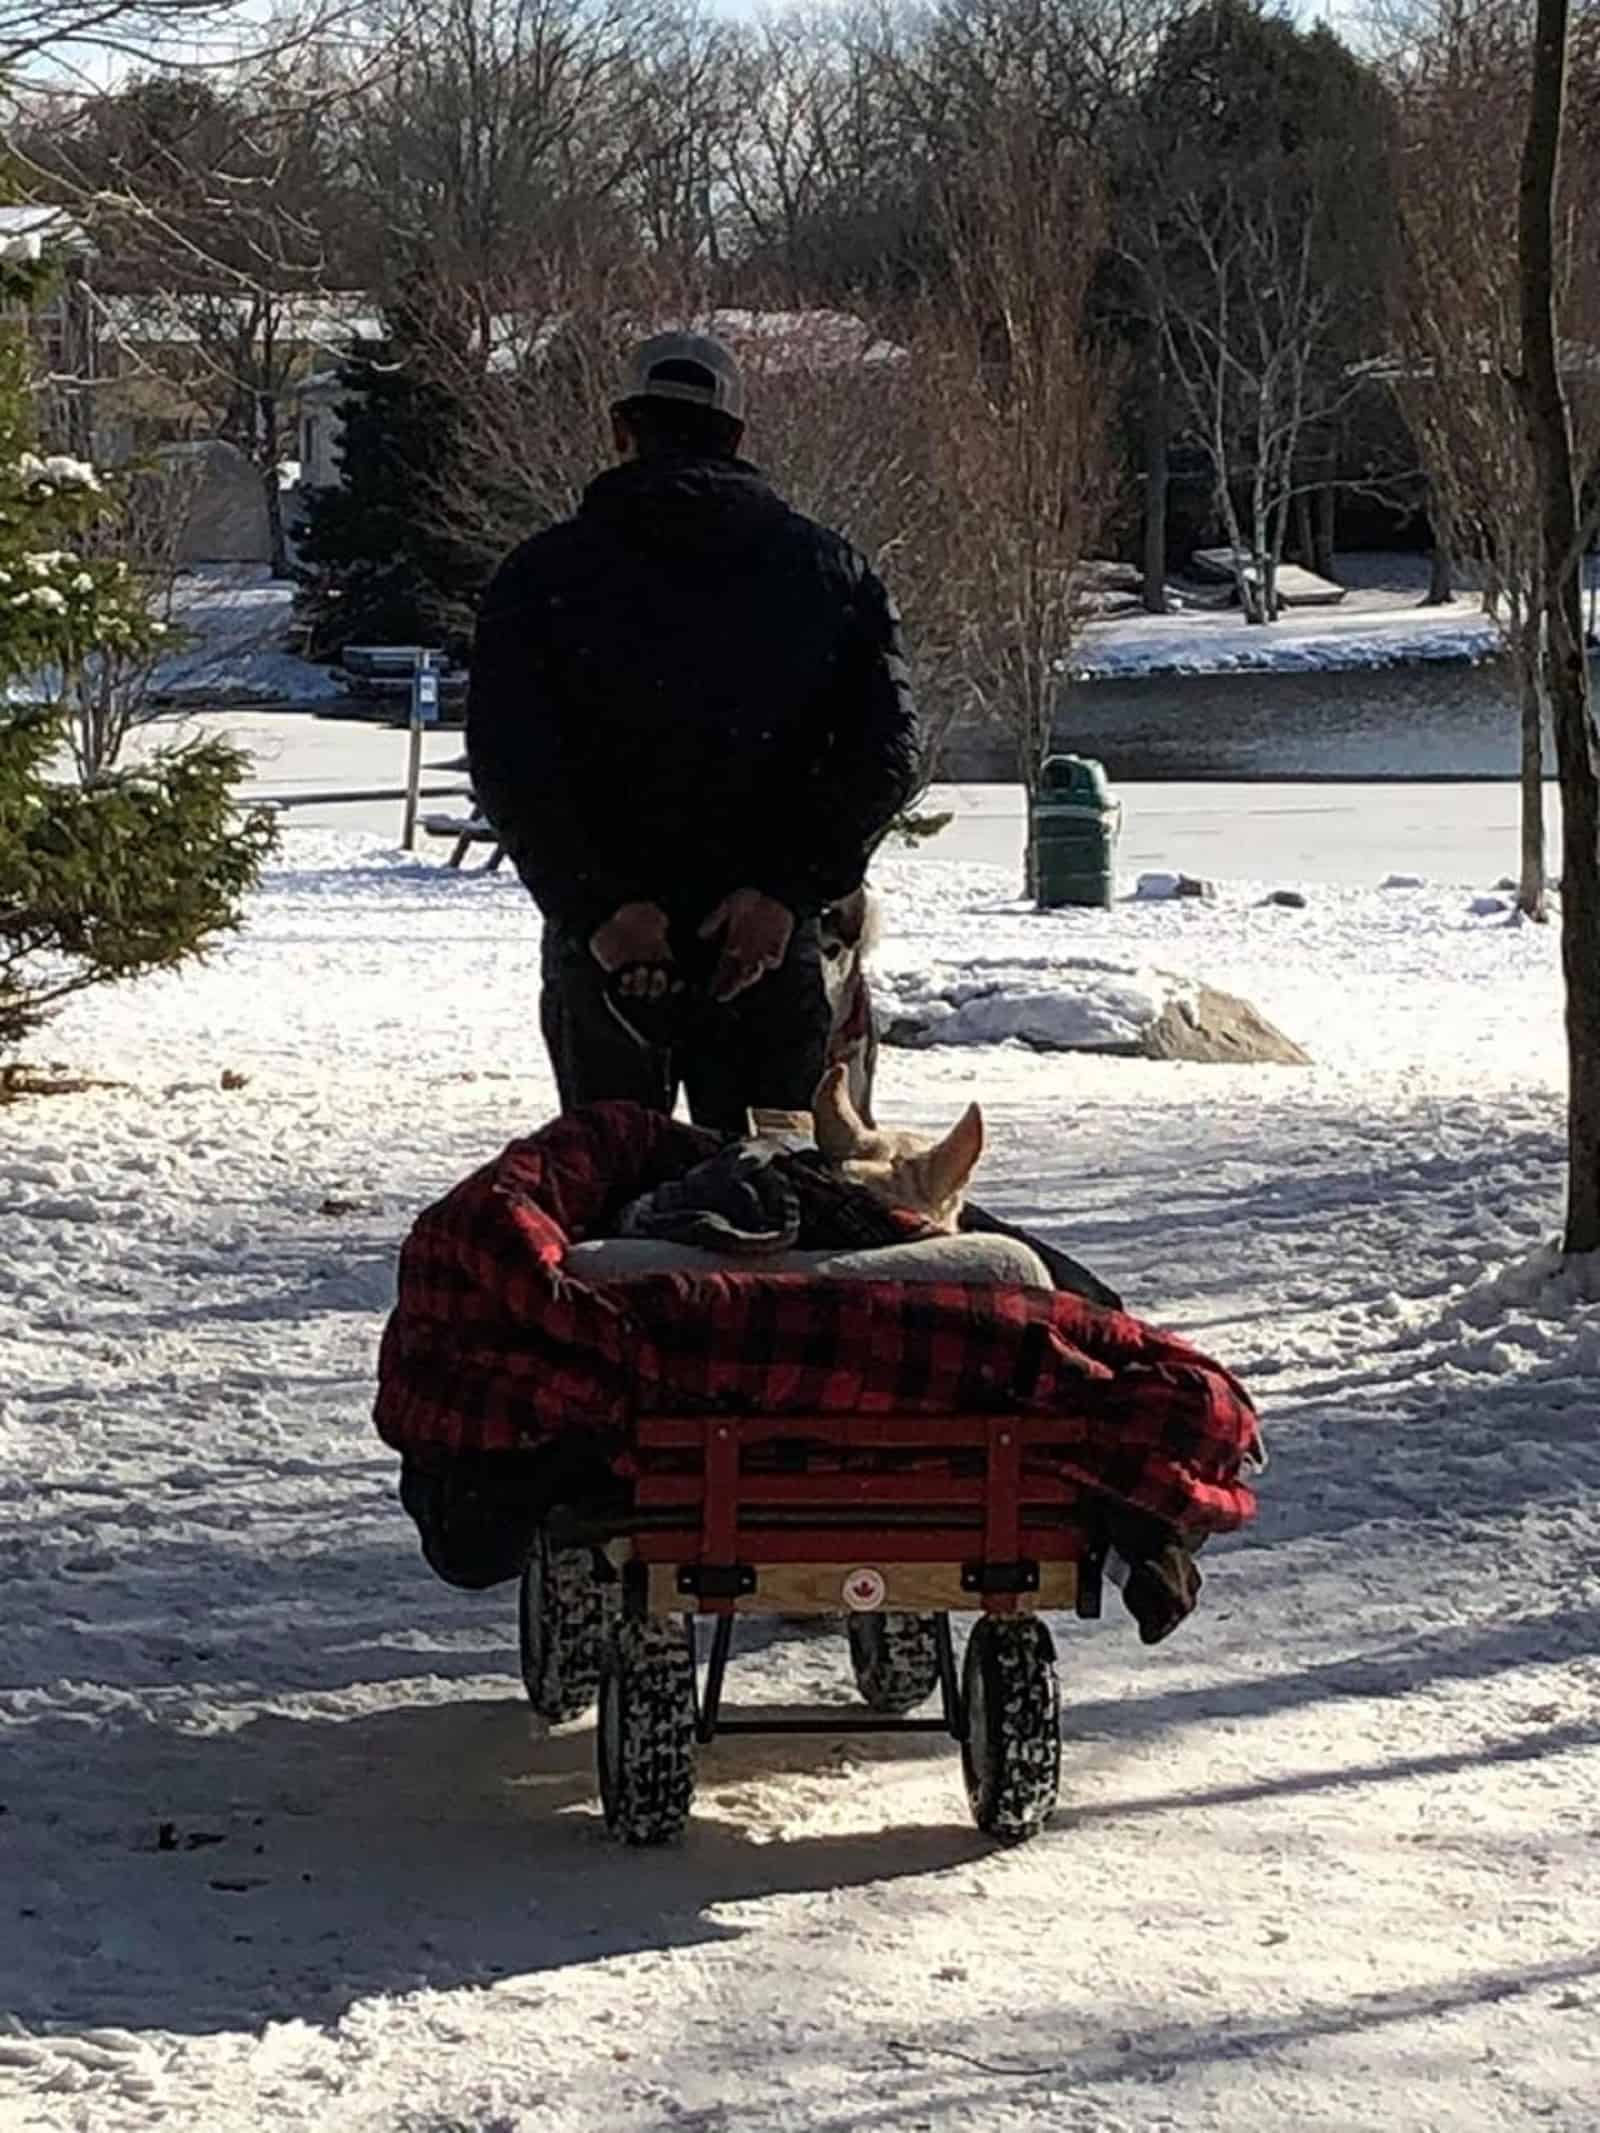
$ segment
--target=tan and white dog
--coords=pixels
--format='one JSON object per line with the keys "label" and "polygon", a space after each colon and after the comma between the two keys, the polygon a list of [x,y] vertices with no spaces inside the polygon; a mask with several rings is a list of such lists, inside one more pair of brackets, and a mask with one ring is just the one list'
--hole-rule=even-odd
{"label": "tan and white dog", "polygon": [[984,1149],[984,1124],[978,1105],[972,1105],[942,1140],[865,1125],[852,1104],[845,1064],[830,1067],[817,1089],[812,1112],[757,1108],[750,1115],[751,1138],[796,1148],[812,1143],[832,1168],[891,1207],[917,1213],[937,1232],[900,1243],[783,1251],[754,1257],[746,1251],[730,1255],[697,1245],[642,1238],[598,1239],[573,1244],[566,1257],[569,1271],[597,1280],[620,1281],[668,1273],[707,1271],[806,1275],[819,1279],[1016,1286],[1048,1292],[1054,1285],[1049,1270],[1027,1239],[986,1225],[977,1233],[960,1232],[964,1195]]}
{"label": "tan and white dog", "polygon": [[971,1103],[951,1131],[939,1141],[901,1130],[884,1130],[865,1125],[852,1103],[845,1064],[830,1066],[813,1098],[812,1126],[817,1149],[834,1169],[890,1206],[919,1213],[938,1229],[953,1234],[957,1230],[966,1189],[984,1151],[984,1122],[979,1106]]}

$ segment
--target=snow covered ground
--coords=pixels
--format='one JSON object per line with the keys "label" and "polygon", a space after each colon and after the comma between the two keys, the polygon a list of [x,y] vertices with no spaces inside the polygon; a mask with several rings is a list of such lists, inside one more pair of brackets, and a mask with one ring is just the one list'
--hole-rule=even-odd
{"label": "snow covered ground", "polygon": [[[1256,1527],[1206,1556],[1202,1609],[1167,1646],[1145,1653],[1124,1616],[1058,1624],[1065,1706],[1063,1813],[1031,1847],[995,1853],[968,1826],[954,1752],[926,1740],[746,1739],[709,1751],[690,1839],[666,1855],[611,1848],[594,1808],[586,1724],[538,1738],[519,1696],[509,1595],[451,1593],[423,1570],[367,1417],[374,1349],[411,1211],[551,1108],[534,1015],[535,925],[517,884],[400,858],[381,834],[295,828],[244,932],[201,970],[77,1004],[40,1050],[121,1083],[0,1113],[0,2129],[17,2133],[989,2133],[1592,2131],[1600,2087],[1600,1452],[1600,1290],[1545,1278],[1563,1155],[1557,941],[1470,910],[1507,863],[1495,829],[1436,787],[1424,860],[1395,798],[1282,821],[1266,788],[1197,856],[1191,809],[1131,808],[1129,862],[1220,876],[1219,900],[1035,917],[1013,902],[1015,822],[968,797],[945,852],[888,862],[886,969],[1093,957],[1172,969],[1245,994],[1316,1057],[1310,1070],[1188,1068],[980,1047],[885,1056],[883,1112],[939,1126],[976,1094],[990,1113],[987,1200],[1080,1252],[1143,1309],[1231,1363],[1259,1395],[1274,1455]],[[734,1683],[749,1698],[846,1700],[843,1652],[829,1637],[754,1634]],[[1303,881],[1306,910],[1259,909],[1261,891]]]}

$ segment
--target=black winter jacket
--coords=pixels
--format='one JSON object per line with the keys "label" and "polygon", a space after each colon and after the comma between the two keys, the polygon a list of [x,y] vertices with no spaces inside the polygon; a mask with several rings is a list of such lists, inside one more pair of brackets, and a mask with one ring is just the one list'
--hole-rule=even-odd
{"label": "black winter jacket", "polygon": [[848,543],[789,508],[748,464],[670,456],[619,465],[592,483],[576,516],[523,543],[500,569],[482,601],[471,673],[466,736],[475,793],[545,915],[584,937],[625,901],[655,901],[683,925],[699,922],[730,890],[751,885],[807,916],[858,887],[871,851],[914,787],[915,717],[895,613],[882,585]]}

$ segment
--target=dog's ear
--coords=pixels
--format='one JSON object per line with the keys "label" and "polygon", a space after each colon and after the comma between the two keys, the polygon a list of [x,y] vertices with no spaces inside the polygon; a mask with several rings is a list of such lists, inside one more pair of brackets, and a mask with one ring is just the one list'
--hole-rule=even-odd
{"label": "dog's ear", "polygon": [[960,1196],[976,1168],[984,1150],[984,1124],[980,1108],[974,1103],[969,1105],[958,1122],[947,1136],[917,1159],[920,1176],[925,1182],[930,1203],[940,1207]]}
{"label": "dog's ear", "polygon": [[817,1148],[826,1160],[837,1163],[853,1158],[865,1136],[865,1129],[849,1098],[847,1066],[840,1062],[827,1070],[813,1097],[813,1132]]}

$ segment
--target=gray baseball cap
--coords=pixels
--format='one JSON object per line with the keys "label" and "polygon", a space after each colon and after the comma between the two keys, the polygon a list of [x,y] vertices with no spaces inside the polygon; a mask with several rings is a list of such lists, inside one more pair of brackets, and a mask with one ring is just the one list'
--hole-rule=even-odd
{"label": "gray baseball cap", "polygon": [[617,404],[634,399],[660,399],[701,406],[742,422],[744,411],[744,384],[733,354],[716,338],[685,331],[668,331],[648,339],[629,359]]}

